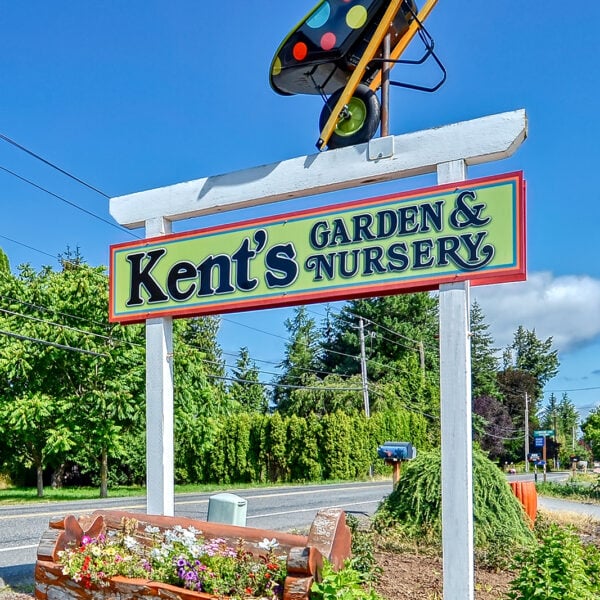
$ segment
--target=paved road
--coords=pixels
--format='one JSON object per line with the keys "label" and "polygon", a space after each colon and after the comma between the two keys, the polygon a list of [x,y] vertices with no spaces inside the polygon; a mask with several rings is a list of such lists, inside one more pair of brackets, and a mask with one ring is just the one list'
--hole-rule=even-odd
{"label": "paved road", "polygon": [[[284,531],[307,529],[319,509],[330,507],[340,507],[349,512],[372,514],[384,496],[391,492],[391,481],[317,486],[313,485],[239,490],[234,493],[247,500],[247,526]],[[133,498],[40,504],[15,505],[0,507],[0,585],[3,578],[7,582],[31,578],[35,561],[36,550],[40,536],[47,528],[50,520],[68,514],[78,515],[91,512],[98,508],[116,508],[145,513],[145,497]],[[206,520],[209,498],[212,494],[179,494],[175,501],[175,515]]]}

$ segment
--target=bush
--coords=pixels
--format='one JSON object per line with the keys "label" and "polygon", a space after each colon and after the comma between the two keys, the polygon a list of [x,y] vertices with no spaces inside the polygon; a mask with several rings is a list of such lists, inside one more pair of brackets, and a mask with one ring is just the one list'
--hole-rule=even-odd
{"label": "bush", "polygon": [[511,584],[511,591],[508,596],[512,600],[528,600],[532,598],[538,598],[546,600],[592,600],[600,595],[600,583],[598,579],[598,571],[600,567],[599,553],[596,548],[584,546],[572,530],[553,524],[544,526],[539,535],[539,543],[532,549],[517,556],[514,566],[520,570]]}
{"label": "bush", "polygon": [[[481,557],[490,556],[493,563],[499,561],[498,549],[508,556],[516,548],[533,542],[533,535],[528,528],[523,508],[511,491],[502,473],[481,451],[475,450],[473,456],[474,502],[475,543]],[[390,496],[384,500],[375,515],[374,526],[381,532],[389,528],[401,528],[405,534],[415,539],[423,537],[437,543],[441,540],[441,453],[439,448],[431,451],[422,453],[405,467],[397,486]]]}

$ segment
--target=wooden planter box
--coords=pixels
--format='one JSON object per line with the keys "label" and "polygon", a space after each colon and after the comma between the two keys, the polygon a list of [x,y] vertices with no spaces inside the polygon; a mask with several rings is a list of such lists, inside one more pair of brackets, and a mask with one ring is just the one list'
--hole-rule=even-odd
{"label": "wooden planter box", "polygon": [[51,521],[39,544],[35,572],[35,597],[40,600],[126,600],[160,598],[171,600],[214,599],[214,595],[182,589],[172,585],[147,580],[116,577],[111,579],[108,586],[87,588],[62,573],[62,567],[58,562],[58,553],[72,543],[80,544],[84,534],[94,538],[101,533],[120,529],[123,518],[139,521],[135,536],[142,542],[149,539],[144,529],[149,525],[163,529],[171,529],[176,525],[186,528],[191,526],[201,531],[205,538],[224,538],[232,547],[243,539],[245,549],[258,556],[264,554],[264,550],[257,545],[266,538],[277,540],[280,550],[287,555],[287,575],[284,587],[284,600],[308,600],[312,584],[319,575],[324,556],[339,568],[350,554],[351,537],[349,529],[345,522],[345,513],[340,509],[327,509],[318,513],[307,536],[283,533],[270,530],[235,526],[184,518],[157,516],[113,510],[102,510],[77,518],[70,516]]}

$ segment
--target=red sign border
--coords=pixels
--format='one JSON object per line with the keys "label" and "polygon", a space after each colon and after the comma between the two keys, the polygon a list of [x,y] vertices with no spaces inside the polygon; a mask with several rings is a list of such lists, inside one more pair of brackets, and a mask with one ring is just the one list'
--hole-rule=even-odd
{"label": "red sign border", "polygon": [[[435,290],[441,285],[469,280],[473,286],[521,281],[526,280],[526,209],[525,205],[526,187],[522,170],[509,173],[427,187],[413,190],[345,202],[231,223],[196,230],[110,245],[109,292],[109,321],[121,323],[139,323],[152,318],[171,317],[178,318],[239,312],[257,309],[288,307],[298,305],[414,292]],[[114,302],[114,259],[116,252],[129,248],[141,248],[162,241],[171,241],[268,224],[277,221],[318,215],[336,210],[346,210],[396,198],[402,201],[415,197],[495,183],[504,183],[514,180],[516,189],[517,260],[516,265],[502,269],[497,269],[491,274],[487,272],[441,275],[403,282],[385,282],[347,288],[294,293],[288,296],[284,293],[266,300],[262,298],[252,298],[201,306],[159,309],[127,315],[115,315],[113,310]]]}

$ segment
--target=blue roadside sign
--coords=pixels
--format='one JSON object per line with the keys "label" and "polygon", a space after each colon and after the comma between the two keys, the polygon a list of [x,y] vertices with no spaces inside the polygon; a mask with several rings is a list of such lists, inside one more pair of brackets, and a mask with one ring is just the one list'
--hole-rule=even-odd
{"label": "blue roadside sign", "polygon": [[543,447],[544,445],[544,437],[535,437],[534,440],[534,446],[537,447]]}

